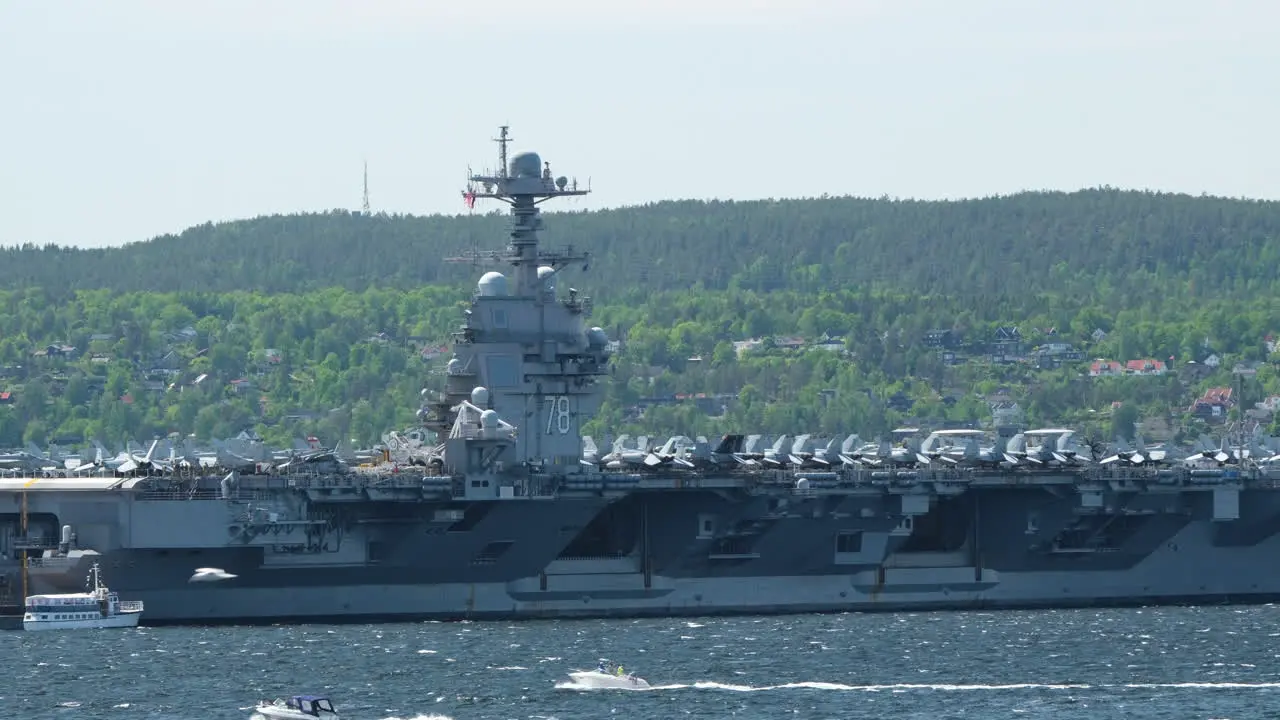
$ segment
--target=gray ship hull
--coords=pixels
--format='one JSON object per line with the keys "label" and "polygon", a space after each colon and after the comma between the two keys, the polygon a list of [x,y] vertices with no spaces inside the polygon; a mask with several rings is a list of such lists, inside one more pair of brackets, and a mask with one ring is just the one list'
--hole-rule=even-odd
{"label": "gray ship hull", "polygon": [[[117,488],[101,493],[29,492],[29,526],[45,529],[76,528],[77,543],[101,554],[70,557],[58,547],[32,563],[30,593],[75,590],[94,559],[121,598],[146,602],[143,624],[248,623],[597,617],[1049,607],[1272,601],[1280,596],[1280,578],[1269,572],[1271,559],[1280,555],[1280,495],[1267,480],[1222,479],[1207,485],[1165,480],[1134,485],[1135,473],[1113,474],[1109,481],[1059,474],[1035,478],[999,473],[967,474],[970,486],[959,491],[936,478],[912,475],[908,494],[887,486],[869,473],[851,473],[831,488],[744,484],[726,475],[715,489],[688,487],[617,490],[602,478],[597,489],[558,487],[556,497],[476,501],[344,502],[340,494],[284,503],[254,522],[244,512],[261,501]],[[196,567],[220,567],[238,576],[222,583],[188,583]],[[14,545],[14,534],[0,531],[0,544]]]}
{"label": "gray ship hull", "polygon": [[1093,606],[1272,602],[1280,597],[1280,578],[1264,570],[1280,553],[1280,537],[1251,548],[1214,549],[1208,545],[1212,528],[1202,522],[1188,526],[1136,567],[1123,570],[1079,572],[1000,571],[970,567],[886,569],[882,577],[875,569],[847,575],[796,575],[684,579],[652,575],[647,589],[642,574],[603,573],[550,576],[544,591],[537,576],[511,582],[387,585],[239,588],[190,587],[132,593],[147,603],[146,623],[352,621],[674,616],[730,614],[1089,607]]}
{"label": "gray ship hull", "polygon": [[[857,575],[802,575],[744,578],[688,579],[653,577],[648,589],[639,575],[581,575],[553,578],[546,591],[539,591],[539,578],[527,578],[508,583],[409,585],[319,585],[309,588],[189,588],[131,593],[147,605],[146,623],[277,623],[281,621],[342,621],[589,618],[808,612],[997,609],[1230,602],[1271,602],[1280,596],[1280,580],[1260,577],[1259,569],[1280,552],[1280,542],[1269,542],[1252,553],[1163,551],[1133,569],[1084,573],[1007,573],[969,568],[928,568],[888,570],[879,586],[874,571]],[[1203,541],[1203,530],[1189,527],[1174,542],[1190,548]]]}

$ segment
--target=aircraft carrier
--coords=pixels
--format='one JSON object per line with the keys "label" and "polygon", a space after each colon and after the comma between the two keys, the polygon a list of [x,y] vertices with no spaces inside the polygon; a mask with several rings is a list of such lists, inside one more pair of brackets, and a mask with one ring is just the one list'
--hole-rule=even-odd
{"label": "aircraft carrier", "polygon": [[[19,606],[24,595],[78,590],[92,562],[123,599],[145,601],[143,624],[668,615],[1267,601],[1280,595],[1280,576],[1268,570],[1280,553],[1280,492],[1267,467],[1235,452],[1203,452],[1204,468],[1162,461],[1154,451],[1124,449],[1102,463],[1078,450],[1068,429],[1021,432],[987,449],[963,433],[934,433],[921,445],[808,447],[804,437],[757,452],[754,439],[732,434],[714,442],[673,440],[659,449],[617,447],[603,456],[579,430],[598,410],[611,359],[606,332],[590,325],[591,300],[558,282],[564,269],[589,264],[584,252],[540,248],[540,202],[585,193],[533,153],[508,154],[509,135],[503,127],[497,170],[472,177],[463,198],[507,202],[513,223],[506,250],[475,254],[470,260],[505,263],[507,273],[485,272],[454,341],[442,393],[424,393],[421,428],[430,432],[412,461],[351,468],[323,454],[280,465],[160,472],[151,453],[116,466],[109,476],[0,478],[0,594]],[[195,569],[213,567],[236,576],[219,582],[190,582]]]}

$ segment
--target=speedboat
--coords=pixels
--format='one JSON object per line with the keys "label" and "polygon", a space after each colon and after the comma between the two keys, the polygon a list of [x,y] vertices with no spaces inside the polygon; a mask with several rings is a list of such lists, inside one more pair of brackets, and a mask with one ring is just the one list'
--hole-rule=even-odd
{"label": "speedboat", "polygon": [[255,709],[256,713],[269,720],[307,720],[315,718],[324,718],[328,720],[338,720],[338,714],[330,699],[324,696],[304,695],[297,695],[284,700],[278,699],[271,703],[261,702]]}
{"label": "speedboat", "polygon": [[596,669],[588,671],[571,671],[569,675],[574,684],[593,689],[621,689],[634,690],[650,688],[649,682],[635,675],[624,672],[622,667],[614,664],[606,660],[602,660]]}

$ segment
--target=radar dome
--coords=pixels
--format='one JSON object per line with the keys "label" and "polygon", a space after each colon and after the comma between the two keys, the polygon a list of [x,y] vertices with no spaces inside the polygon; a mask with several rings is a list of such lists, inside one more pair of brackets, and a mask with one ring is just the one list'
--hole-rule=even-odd
{"label": "radar dome", "polygon": [[491,410],[484,410],[481,414],[480,422],[483,429],[491,430],[496,429],[499,425],[499,419],[497,411]]}
{"label": "radar dome", "polygon": [[599,327],[592,327],[587,334],[588,342],[591,347],[605,347],[608,343],[608,339],[604,330]]}
{"label": "radar dome", "polygon": [[542,162],[540,156],[534,152],[526,152],[515,155],[510,161],[509,175],[518,178],[540,178],[542,173]]}
{"label": "radar dome", "polygon": [[478,283],[478,289],[481,296],[486,297],[498,297],[507,295],[507,279],[503,274],[495,271],[491,271],[483,275]]}
{"label": "radar dome", "polygon": [[489,391],[484,387],[477,387],[472,390],[470,395],[472,404],[478,407],[485,407],[489,401]]}
{"label": "radar dome", "polygon": [[558,188],[563,191],[568,183],[568,178],[564,176],[560,176],[556,178],[555,183]]}

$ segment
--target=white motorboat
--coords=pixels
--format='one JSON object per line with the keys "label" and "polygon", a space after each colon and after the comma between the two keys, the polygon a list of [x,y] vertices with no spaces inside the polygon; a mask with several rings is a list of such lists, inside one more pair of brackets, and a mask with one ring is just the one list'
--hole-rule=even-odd
{"label": "white motorboat", "polygon": [[144,606],[141,601],[122,601],[101,582],[99,565],[95,563],[91,568],[87,583],[93,588],[90,592],[82,593],[34,595],[25,598],[24,630],[130,628],[138,625]]}
{"label": "white motorboat", "polygon": [[272,702],[262,702],[254,709],[257,714],[268,720],[308,720],[316,718],[324,718],[328,720],[336,720],[339,716],[330,699],[324,696],[306,695],[297,695],[284,700],[276,700]]}
{"label": "white motorboat", "polygon": [[650,688],[649,683],[644,679],[629,673],[625,673],[622,667],[602,659],[596,669],[588,671],[571,671],[569,675],[572,681],[579,686],[592,689],[618,689],[637,690]]}

